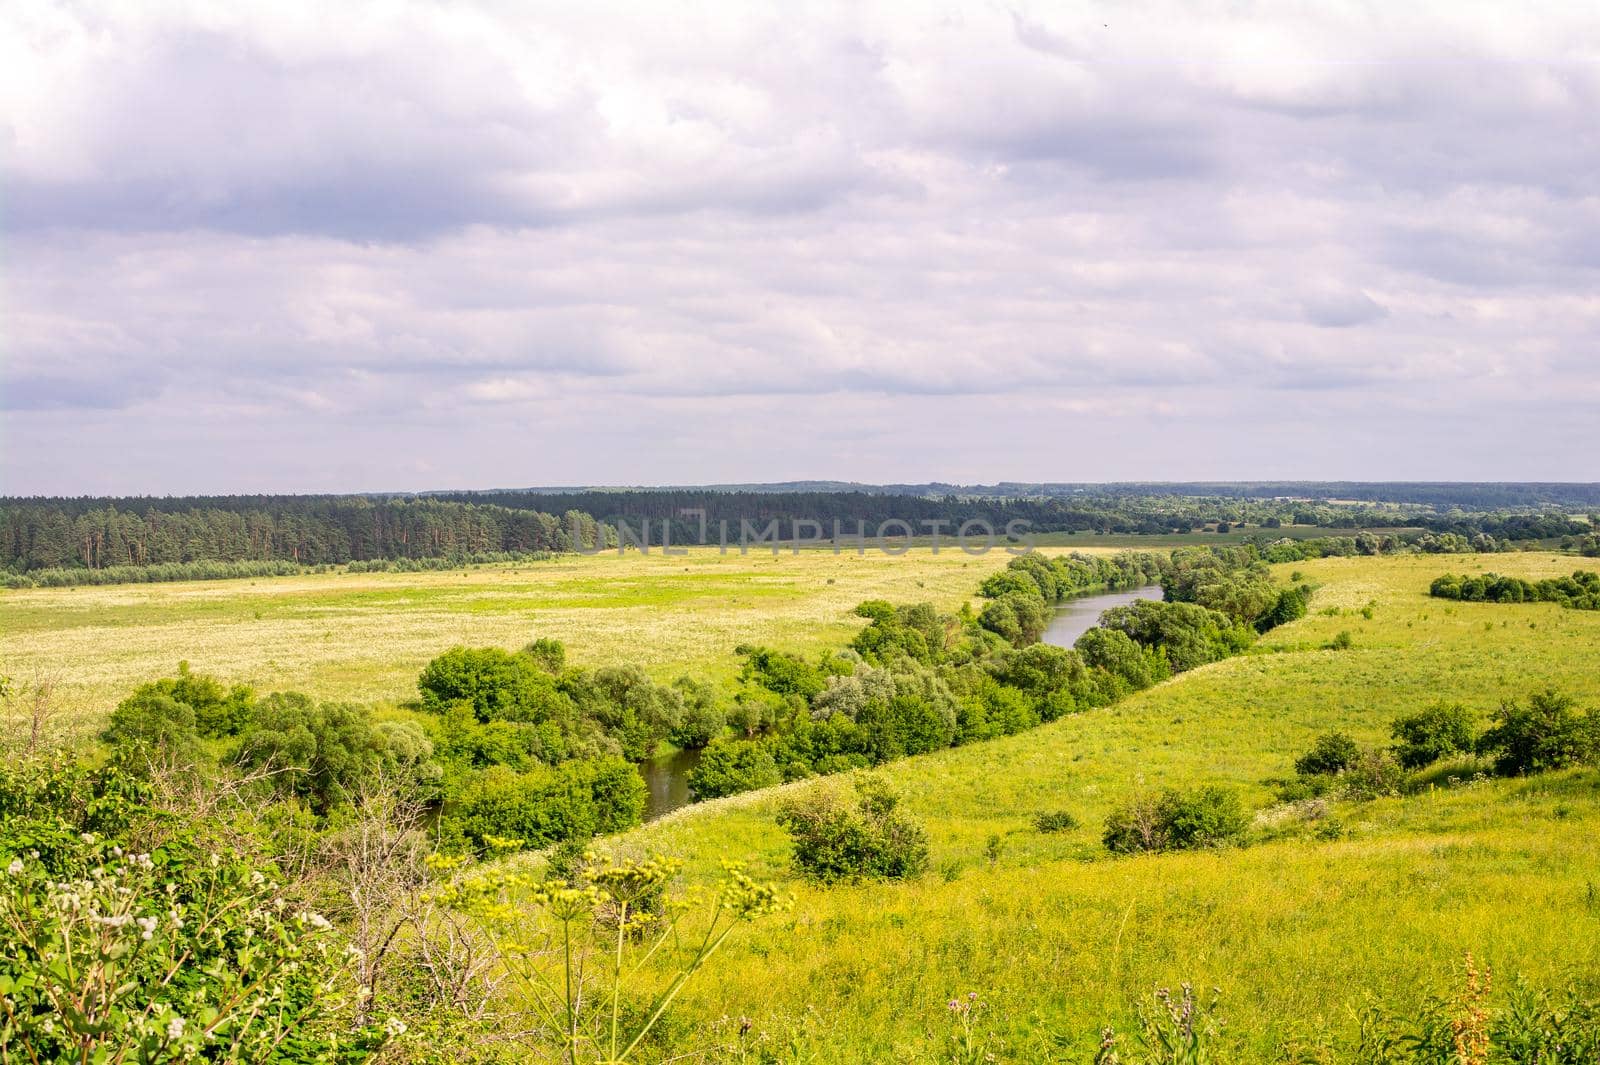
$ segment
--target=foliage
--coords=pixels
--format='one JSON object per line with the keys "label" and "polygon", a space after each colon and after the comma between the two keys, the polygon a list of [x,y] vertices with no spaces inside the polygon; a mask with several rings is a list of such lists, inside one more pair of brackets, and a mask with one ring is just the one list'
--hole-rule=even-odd
{"label": "foliage", "polygon": [[899,809],[900,799],[882,780],[870,776],[857,779],[854,802],[830,788],[816,788],[785,802],[778,813],[778,823],[789,832],[793,845],[793,861],[798,872],[826,884],[866,880],[897,880],[918,877],[926,868],[928,857],[927,835],[920,824]]}
{"label": "foliage", "polygon": [[1359,759],[1360,749],[1356,741],[1345,732],[1331,732],[1320,735],[1312,748],[1295,761],[1295,771],[1302,776],[1331,775],[1341,773],[1353,767]]}
{"label": "foliage", "polygon": [[1036,830],[1042,833],[1053,833],[1069,831],[1078,827],[1079,819],[1069,811],[1053,810],[1036,813],[1033,818],[1033,825]]}
{"label": "foliage", "polygon": [[[191,820],[166,821],[148,807],[149,787],[114,765],[94,771],[31,763],[0,770],[0,792],[21,816],[0,826],[0,1046],[20,1050],[29,1061],[131,1062],[316,1060],[361,1061],[401,1027],[347,1029],[343,959],[327,919],[288,901],[271,868],[225,853],[200,834],[206,826]],[[134,850],[135,835],[152,842],[150,850]]]}
{"label": "foliage", "polygon": [[1394,751],[1399,763],[1408,770],[1420,769],[1448,756],[1470,753],[1474,750],[1475,742],[1472,714],[1463,704],[1439,701],[1414,714],[1395,719],[1391,727],[1391,734],[1397,742]]}
{"label": "foliage", "polygon": [[437,768],[431,765],[432,744],[415,725],[391,722],[375,727],[366,708],[344,703],[316,702],[302,693],[273,693],[257,703],[252,722],[242,734],[234,763],[244,769],[272,772],[279,792],[301,796],[320,814],[350,801],[362,782],[381,769],[391,770],[396,777],[419,781],[437,777]]}
{"label": "foliage", "polygon": [[521,773],[505,765],[494,765],[473,776],[464,786],[459,797],[444,809],[439,833],[447,845],[459,841],[483,854],[493,850],[497,839],[517,839],[519,846],[538,847],[554,842],[587,839],[595,835],[622,831],[641,822],[647,787],[632,765],[618,758],[569,761],[553,767],[537,767]]}
{"label": "foliage", "polygon": [[1537,773],[1600,760],[1600,715],[1593,711],[1577,712],[1575,700],[1553,690],[1532,695],[1525,703],[1505,701],[1492,717],[1490,727],[1478,739],[1478,752],[1494,757],[1496,771],[1504,775]]}
{"label": "foliage", "polygon": [[437,712],[461,702],[470,703],[480,721],[539,721],[561,716],[567,702],[543,666],[549,660],[548,655],[537,658],[531,653],[516,654],[492,647],[470,648],[457,646],[428,662],[417,683],[424,708]]}
{"label": "foliage", "polygon": [[688,776],[688,788],[698,801],[776,785],[783,781],[769,745],[758,741],[727,739],[713,740],[704,750],[699,760]]}
{"label": "foliage", "polygon": [[1578,570],[1569,576],[1532,581],[1490,573],[1474,576],[1448,574],[1435,579],[1430,587],[1430,593],[1433,597],[1471,602],[1516,603],[1531,602],[1552,602],[1568,608],[1590,610],[1600,609],[1600,572]]}
{"label": "foliage", "polygon": [[1236,842],[1244,836],[1250,820],[1236,792],[1219,785],[1205,785],[1189,790],[1170,789],[1154,796],[1139,796],[1107,817],[1102,838],[1106,848],[1114,853],[1127,854],[1150,851],[1180,850],[1223,845]]}
{"label": "foliage", "polygon": [[1215,1012],[1220,994],[1215,988],[1209,1002],[1202,1002],[1189,983],[1184,983],[1175,997],[1167,987],[1156,990],[1151,1001],[1140,1001],[1138,1012],[1137,1048],[1126,1048],[1112,1027],[1102,1029],[1100,1044],[1093,1059],[1094,1065],[1211,1065],[1218,1060],[1216,1048],[1220,1026]]}
{"label": "foliage", "polygon": [[1103,627],[1122,632],[1141,645],[1159,651],[1165,656],[1174,672],[1180,672],[1224,658],[1249,646],[1255,635],[1253,629],[1233,623],[1226,615],[1192,603],[1139,600],[1132,604],[1107,610],[1100,620]]}

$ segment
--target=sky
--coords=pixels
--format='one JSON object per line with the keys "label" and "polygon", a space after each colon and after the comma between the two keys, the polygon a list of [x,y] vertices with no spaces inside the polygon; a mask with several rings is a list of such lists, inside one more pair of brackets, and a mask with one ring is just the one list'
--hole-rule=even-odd
{"label": "sky", "polygon": [[589,484],[693,484],[823,478],[869,482],[1250,479],[1600,480],[1600,9],[1581,3],[725,3],[50,3],[10,0],[0,7],[0,495],[386,491]]}

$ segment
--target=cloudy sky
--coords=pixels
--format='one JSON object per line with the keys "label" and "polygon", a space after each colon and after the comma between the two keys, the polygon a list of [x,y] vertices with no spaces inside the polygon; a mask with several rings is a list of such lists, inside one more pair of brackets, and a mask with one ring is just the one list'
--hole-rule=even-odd
{"label": "cloudy sky", "polygon": [[358,490],[839,478],[868,481],[1267,478],[1600,479],[1600,12],[1592,4],[1062,3],[773,4],[423,3],[8,3],[0,10],[0,492],[12,494]]}

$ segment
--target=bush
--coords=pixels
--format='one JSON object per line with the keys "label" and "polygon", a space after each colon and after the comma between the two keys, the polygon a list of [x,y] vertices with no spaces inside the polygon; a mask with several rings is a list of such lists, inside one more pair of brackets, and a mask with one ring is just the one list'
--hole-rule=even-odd
{"label": "bush", "polygon": [[471,704],[479,720],[540,721],[562,716],[566,700],[556,689],[555,682],[531,654],[511,654],[499,648],[476,648],[454,647],[429,662],[418,679],[418,688],[424,708],[438,713],[460,702]]}
{"label": "bush", "polygon": [[101,737],[115,747],[126,749],[140,748],[169,755],[192,764],[199,756],[201,748],[193,708],[156,689],[152,684],[141,688],[118,705]]}
{"label": "bush", "polygon": [[314,703],[307,695],[291,693],[275,693],[258,702],[252,726],[243,734],[234,762],[244,769],[290,770],[272,778],[279,791],[305,798],[315,812],[324,813],[355,798],[363,782],[380,769],[390,769],[408,780],[437,779],[437,769],[431,765],[432,745],[416,726],[393,721],[375,728],[365,707],[330,702]]}
{"label": "bush", "polygon": [[1362,801],[1398,794],[1406,782],[1405,773],[1392,755],[1387,751],[1376,749],[1363,749],[1354,763],[1338,776],[1336,784],[1339,791],[1345,798]]}
{"label": "bush", "polygon": [[1600,755],[1600,716],[1592,711],[1580,713],[1575,710],[1574,700],[1551,690],[1532,696],[1526,705],[1510,701],[1503,703],[1492,719],[1491,726],[1478,740],[1479,753],[1493,756],[1496,771],[1506,776],[1547,771],[1595,761]]}
{"label": "bush", "polygon": [[1343,733],[1333,732],[1321,735],[1309,751],[1295,761],[1295,770],[1301,776],[1335,775],[1346,771],[1356,764],[1360,756],[1360,748],[1354,739]]}
{"label": "bush", "polygon": [[150,810],[145,785],[115,764],[91,771],[41,763],[0,766],[0,993],[0,1047],[13,1050],[7,1061],[363,1061],[385,1041],[383,1031],[350,1024],[347,974],[330,921],[286,902],[273,862],[241,857],[234,841],[206,837],[209,823]]}
{"label": "bush", "polygon": [[855,803],[850,802],[833,789],[820,788],[782,805],[777,822],[787,830],[793,841],[795,866],[801,873],[824,883],[867,880],[896,880],[914,878],[925,870],[928,860],[927,835],[919,823],[898,809],[899,799],[882,781],[867,776],[857,782]]}
{"label": "bush", "polygon": [[1079,821],[1072,813],[1065,811],[1042,811],[1034,815],[1033,822],[1034,828],[1041,833],[1055,833],[1069,831],[1078,827]]}
{"label": "bush", "polygon": [[619,758],[573,761],[520,773],[505,766],[492,766],[471,779],[458,801],[447,808],[440,833],[446,844],[462,841],[482,853],[495,849],[490,839],[519,841],[522,846],[532,848],[569,840],[586,840],[597,834],[619,832],[641,823],[646,794],[645,782],[631,764]]}
{"label": "bush", "polygon": [[1216,785],[1208,785],[1186,791],[1168,790],[1155,797],[1139,796],[1107,818],[1103,838],[1104,845],[1114,853],[1192,849],[1226,844],[1243,838],[1250,819],[1235,791]]}
{"label": "bush", "polygon": [[763,742],[718,738],[707,745],[699,761],[688,775],[689,790],[696,801],[724,796],[776,785],[783,780],[769,747]]}
{"label": "bush", "polygon": [[1475,748],[1471,713],[1464,705],[1440,701],[1413,715],[1396,719],[1391,726],[1391,734],[1398,742],[1393,749],[1401,766],[1411,770],[1420,769],[1448,756],[1470,752]]}
{"label": "bush", "polygon": [[103,738],[117,747],[138,744],[192,761],[199,756],[198,738],[235,735],[247,724],[253,709],[253,692],[242,684],[226,690],[214,677],[192,673],[187,662],[179,662],[177,675],[140,686],[116,708]]}

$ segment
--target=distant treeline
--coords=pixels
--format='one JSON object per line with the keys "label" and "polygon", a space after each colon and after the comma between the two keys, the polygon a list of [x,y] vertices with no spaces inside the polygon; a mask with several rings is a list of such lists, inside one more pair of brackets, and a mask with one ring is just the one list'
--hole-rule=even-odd
{"label": "distant treeline", "polygon": [[[964,485],[942,482],[887,484],[876,485],[841,481],[792,481],[773,483],[665,486],[665,491],[774,494],[860,493],[865,494],[976,498],[1058,497],[1126,499],[1133,497],[1171,497],[1246,500],[1295,499],[1309,501],[1347,501],[1414,505],[1446,510],[1490,511],[1551,506],[1583,510],[1600,507],[1600,483],[1526,482],[1368,482],[1272,481],[1248,482],[1001,482],[985,485]],[[613,489],[574,487],[518,490],[490,490],[483,495],[517,494],[566,495],[609,492]]]}
{"label": "distant treeline", "polygon": [[[324,572],[339,568],[336,564],[305,565],[286,561],[204,561],[161,563],[148,566],[111,566],[95,569],[80,566],[47,568],[20,573],[0,571],[0,588],[61,587],[274,577]],[[438,558],[354,560],[341,567],[350,573],[441,571],[467,565],[544,561],[556,556],[550,552],[486,552]]]}
{"label": "distant treeline", "polygon": [[438,559],[465,560],[486,555],[516,556],[570,550],[574,531],[586,543],[595,543],[596,523],[585,514],[554,515],[534,510],[423,499],[289,496],[188,499],[146,499],[16,500],[0,505],[0,564],[15,573],[68,569],[108,570],[132,567],[148,571],[146,576],[123,575],[124,580],[190,579],[163,575],[161,567],[208,563],[280,563],[296,566],[343,564],[353,561]]}
{"label": "distant treeline", "polygon": [[828,537],[836,520],[848,536],[863,521],[870,532],[883,522],[904,521],[919,535],[928,535],[930,522],[943,522],[946,535],[970,519],[984,520],[997,530],[1014,520],[1027,522],[1032,531],[1104,534],[1166,534],[1191,532],[1216,524],[1258,526],[1267,531],[1290,525],[1342,530],[1405,528],[1470,537],[1482,534],[1505,540],[1551,539],[1593,532],[1592,524],[1555,510],[1526,513],[1439,513],[1421,506],[1356,506],[1303,499],[1245,498],[1202,495],[1143,495],[1105,490],[1053,496],[1019,494],[1039,487],[1019,485],[1015,497],[957,494],[899,495],[868,491],[727,491],[712,489],[679,489],[557,492],[442,493],[430,499],[588,513],[608,525],[627,524],[636,531],[644,520],[658,537],[664,522],[670,522],[673,543],[698,542],[701,531],[699,512],[703,512],[708,542],[717,542],[721,522],[727,522],[733,538],[744,520],[759,526],[778,519],[783,537],[789,537],[794,520],[819,522]]}
{"label": "distant treeline", "polygon": [[[464,559],[489,555],[521,556],[615,543],[619,527],[653,545],[724,542],[737,542],[743,529],[764,531],[775,521],[778,539],[840,535],[952,535],[969,520],[985,523],[998,532],[1015,522],[1036,533],[1165,534],[1252,528],[1266,545],[1287,525],[1344,531],[1407,530],[1406,537],[1492,538],[1497,543],[1592,536],[1597,523],[1554,509],[1523,513],[1438,511],[1416,503],[1350,504],[1315,499],[1174,494],[1147,485],[1152,494],[1136,494],[1119,485],[1069,494],[1021,494],[1041,487],[1018,485],[1016,497],[953,492],[942,495],[849,491],[679,489],[559,492],[443,493],[416,497],[318,496],[20,499],[0,502],[0,568],[15,574],[64,569],[144,568],[207,562],[335,565],[374,560]],[[131,580],[174,579],[154,571]],[[1499,486],[1531,491],[1542,486]],[[1487,500],[1492,486],[1477,486]]]}

